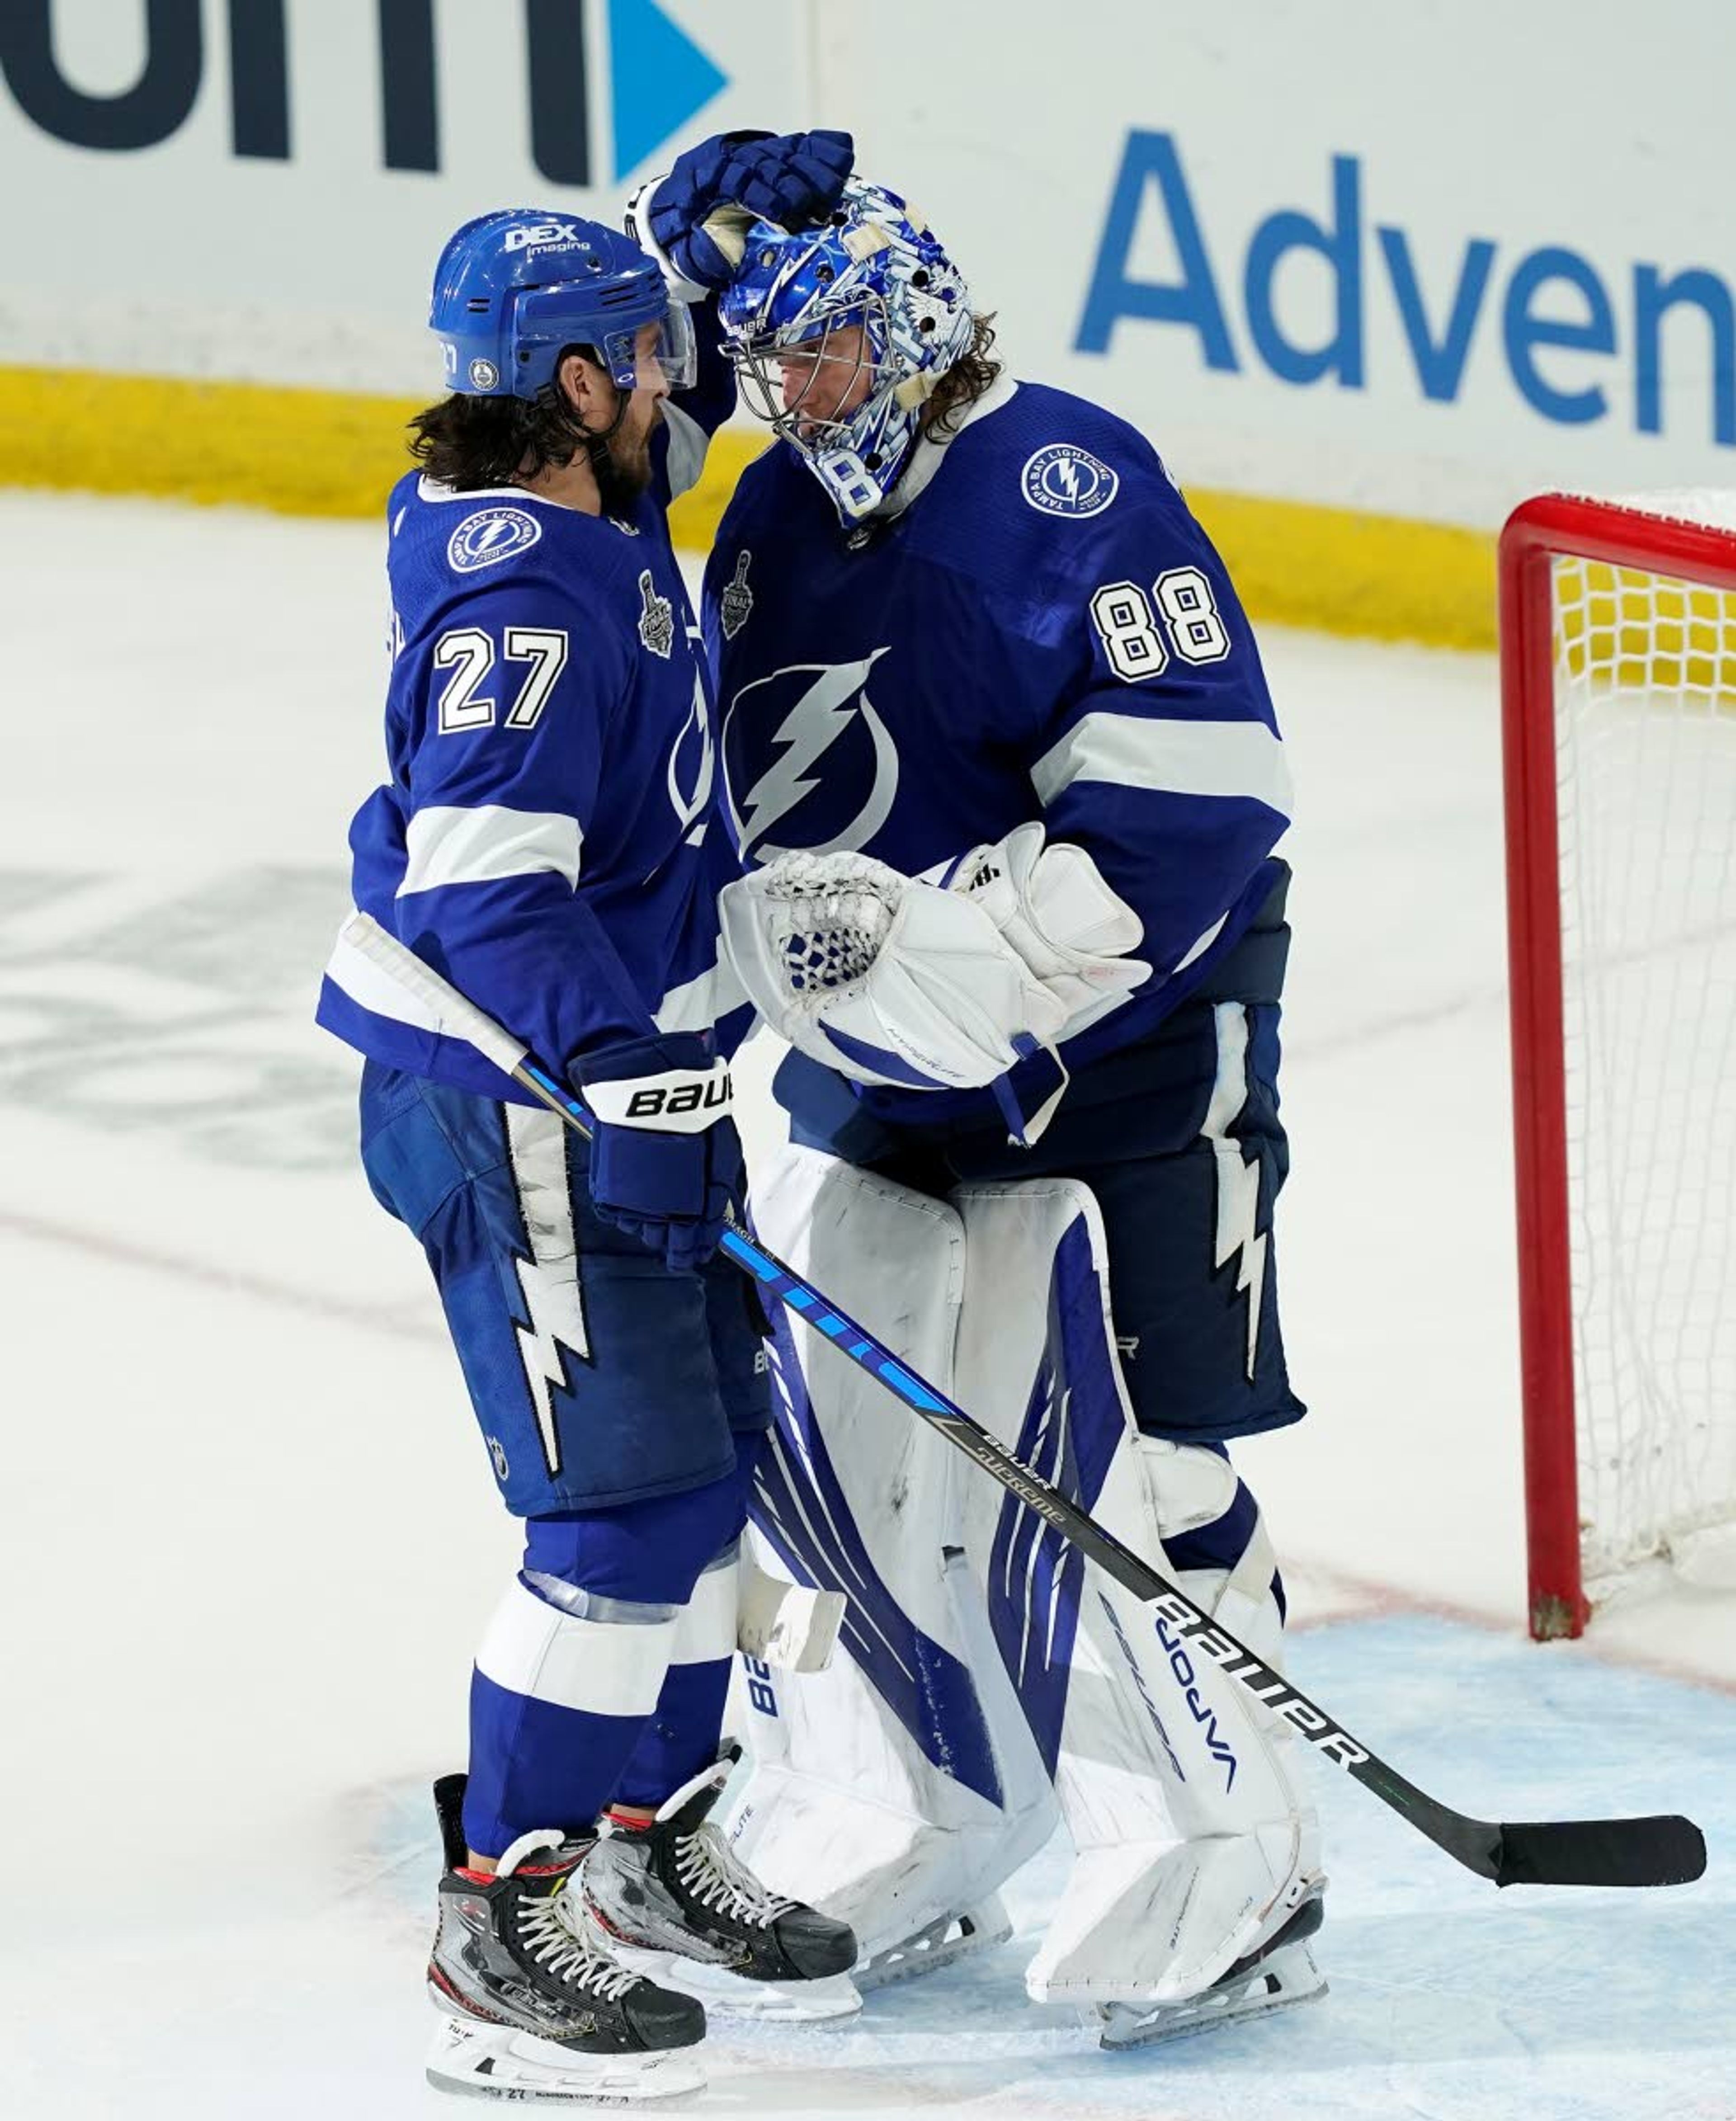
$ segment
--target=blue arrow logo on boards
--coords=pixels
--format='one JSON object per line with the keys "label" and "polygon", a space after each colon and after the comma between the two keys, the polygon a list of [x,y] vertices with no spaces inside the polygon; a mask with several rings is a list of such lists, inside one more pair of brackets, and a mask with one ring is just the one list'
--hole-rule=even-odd
{"label": "blue arrow logo on boards", "polygon": [[727,85],[728,77],[652,0],[609,0],[612,119],[615,179],[622,179]]}

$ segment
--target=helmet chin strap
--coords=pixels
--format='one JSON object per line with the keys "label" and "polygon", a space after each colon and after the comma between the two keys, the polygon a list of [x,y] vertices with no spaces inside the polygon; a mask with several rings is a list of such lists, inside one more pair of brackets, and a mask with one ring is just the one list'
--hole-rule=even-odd
{"label": "helmet chin strap", "polygon": [[558,375],[547,387],[562,424],[573,439],[576,450],[583,449],[599,486],[607,496],[613,490],[614,466],[609,445],[623,424],[632,394],[610,379],[616,396],[613,416],[605,427],[594,429],[585,422]]}
{"label": "helmet chin strap", "polygon": [[606,427],[593,430],[577,417],[576,408],[572,412],[568,424],[581,441],[606,514],[629,508],[641,488],[624,479],[614,458],[611,444],[625,419],[632,393],[615,384],[616,400],[614,415]]}

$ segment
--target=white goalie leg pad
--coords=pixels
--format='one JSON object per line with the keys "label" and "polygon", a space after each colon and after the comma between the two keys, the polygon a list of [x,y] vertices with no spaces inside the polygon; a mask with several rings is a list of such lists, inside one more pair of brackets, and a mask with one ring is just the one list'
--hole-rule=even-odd
{"label": "white goalie leg pad", "polygon": [[[830,1668],[786,1676],[761,1657],[743,1666],[733,1727],[748,1736],[752,1769],[733,1789],[724,1825],[738,1853],[766,1883],[850,1922],[871,1962],[980,1907],[1052,1830],[1054,1803],[958,1547],[958,1455],[936,1434],[898,1408],[818,1330],[790,1315],[772,1354],[779,1417],[763,1452],[753,1545],[766,1572],[842,1592],[848,1602]],[[943,1389],[950,1374],[963,1275],[962,1227],[951,1207],[807,1149],[791,1149],[755,1178],[755,1222],[764,1240]],[[927,1947],[900,1965],[935,1963]]]}
{"label": "white goalie leg pad", "polygon": [[[984,1483],[973,1483],[966,1533],[1003,1656],[1046,1762],[1076,1853],[1072,1872],[1026,1982],[1035,1999],[1148,2005],[1201,1993],[1279,1928],[1318,1884],[1318,1823],[1297,1788],[1273,1720],[1206,1657],[1191,1655],[1152,1609],[1096,1571],[1030,1511]],[[1201,1447],[1154,1444],[1137,1434],[1115,1356],[1101,1218],[1088,1188],[1071,1180],[961,1188],[954,1196],[965,1220],[967,1276],[956,1377],[959,1401],[1131,1548],[1168,1572],[1160,1538],[1216,1522],[1235,1499],[1236,1477],[1224,1459]],[[1191,1592],[1259,1652],[1272,1648],[1271,1551],[1259,1527],[1233,1569],[1199,1572]],[[1041,1289],[1029,1286],[1034,1260],[1048,1261]]]}

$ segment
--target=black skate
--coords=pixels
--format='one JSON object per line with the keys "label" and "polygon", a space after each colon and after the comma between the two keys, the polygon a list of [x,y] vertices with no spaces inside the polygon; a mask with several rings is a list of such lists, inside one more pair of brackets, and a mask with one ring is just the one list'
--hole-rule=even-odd
{"label": "black skate", "polygon": [[720,2012],[757,2017],[813,2020],[853,2015],[861,1999],[847,1976],[857,1953],[851,1927],[767,1888],[738,1860],[708,1818],[740,1749],[731,1747],[716,1764],[667,1799],[650,1827],[637,1829],[605,1823],[601,1836],[581,1867],[577,1887],[590,1923],[617,1960],[694,1995]]}
{"label": "black skate", "polygon": [[678,2053],[703,2039],[705,2010],[693,1997],[660,1988],[613,1956],[586,1925],[572,1881],[593,1844],[551,1832],[522,1836],[505,1854],[493,1878],[468,1872],[460,1812],[465,1778],[451,1775],[435,1785],[446,1867],[440,1888],[438,1927],[427,1973],[430,1996],[442,2015],[427,2062],[428,2081],[444,2090],[511,2098],[617,2103],[650,2100],[702,2089],[706,2078],[695,2057]]}

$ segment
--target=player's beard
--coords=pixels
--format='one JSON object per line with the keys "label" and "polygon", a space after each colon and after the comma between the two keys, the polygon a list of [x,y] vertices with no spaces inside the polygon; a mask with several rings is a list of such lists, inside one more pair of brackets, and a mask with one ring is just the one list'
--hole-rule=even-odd
{"label": "player's beard", "polygon": [[612,515],[630,515],[636,501],[649,488],[652,476],[651,445],[656,422],[653,421],[637,434],[630,436],[622,429],[607,441],[590,446],[591,465],[597,482],[603,514]]}

